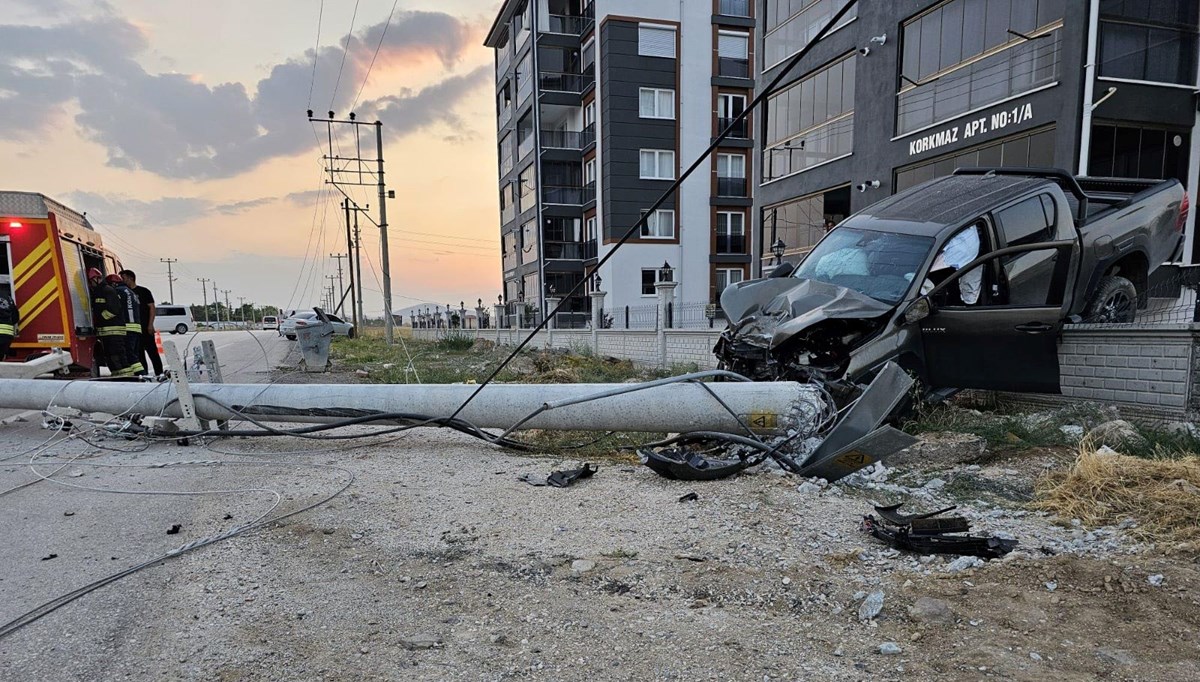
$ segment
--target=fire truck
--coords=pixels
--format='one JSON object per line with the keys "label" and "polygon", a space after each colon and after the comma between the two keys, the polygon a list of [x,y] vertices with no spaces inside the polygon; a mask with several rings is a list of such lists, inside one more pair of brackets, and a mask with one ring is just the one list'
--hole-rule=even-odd
{"label": "fire truck", "polygon": [[94,348],[96,337],[92,322],[87,270],[95,266],[107,275],[121,271],[121,262],[104,244],[85,216],[39,193],[0,190],[0,291],[10,295],[19,311],[19,329],[8,356],[0,366],[0,378],[35,376],[52,371],[62,374],[88,375],[96,370]]}

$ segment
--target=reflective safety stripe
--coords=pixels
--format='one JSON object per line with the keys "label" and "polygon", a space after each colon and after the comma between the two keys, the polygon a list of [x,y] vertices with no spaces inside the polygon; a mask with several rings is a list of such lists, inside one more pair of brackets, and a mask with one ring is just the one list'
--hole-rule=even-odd
{"label": "reflective safety stripe", "polygon": [[15,336],[16,332],[14,325],[4,324],[0,324],[0,335]]}
{"label": "reflective safety stripe", "polygon": [[110,320],[116,317],[115,314],[106,310],[101,312],[101,317],[106,320]]}
{"label": "reflective safety stripe", "polygon": [[140,335],[142,331],[141,329],[141,325],[137,323],[128,323],[125,327],[126,332],[135,333]]}
{"label": "reflective safety stripe", "polygon": [[125,369],[133,373],[145,372],[145,367],[141,362],[138,362]]}
{"label": "reflective safety stripe", "polygon": [[97,331],[97,336],[123,336],[127,333],[123,326],[111,326],[109,327],[100,327]]}

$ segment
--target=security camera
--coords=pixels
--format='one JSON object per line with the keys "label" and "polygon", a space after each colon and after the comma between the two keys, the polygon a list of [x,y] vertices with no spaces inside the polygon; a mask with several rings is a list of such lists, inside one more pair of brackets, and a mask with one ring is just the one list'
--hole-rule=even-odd
{"label": "security camera", "polygon": [[871,51],[870,47],[864,46],[859,49],[859,53],[864,57],[869,55]]}
{"label": "security camera", "polygon": [[869,42],[873,44],[877,44],[881,46],[885,44],[887,39],[886,33],[879,36],[872,37]]}
{"label": "security camera", "polygon": [[869,189],[872,189],[880,187],[880,181],[876,180],[871,180],[860,183],[856,185],[856,189],[860,192],[865,192]]}

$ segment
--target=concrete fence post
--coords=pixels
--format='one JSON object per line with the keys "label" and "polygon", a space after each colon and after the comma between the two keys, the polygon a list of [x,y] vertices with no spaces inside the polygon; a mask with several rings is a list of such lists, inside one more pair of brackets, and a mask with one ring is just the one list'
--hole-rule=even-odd
{"label": "concrete fence post", "polygon": [[604,320],[604,300],[607,293],[603,291],[593,291],[590,295],[592,300],[591,337],[591,342],[593,353],[599,356],[599,331],[603,328]]}
{"label": "concrete fence post", "polygon": [[666,327],[668,316],[669,305],[674,297],[674,292],[679,282],[671,281],[659,281],[654,285],[658,296],[658,312],[656,326],[658,338],[659,354],[659,366],[664,369],[668,366],[667,357]]}

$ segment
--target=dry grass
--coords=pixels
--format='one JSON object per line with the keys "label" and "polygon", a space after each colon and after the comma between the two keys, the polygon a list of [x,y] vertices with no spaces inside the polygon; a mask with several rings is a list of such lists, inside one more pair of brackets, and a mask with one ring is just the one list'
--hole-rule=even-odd
{"label": "dry grass", "polygon": [[1065,519],[1079,519],[1088,526],[1116,525],[1126,518],[1133,518],[1139,525],[1131,532],[1145,539],[1180,541],[1200,541],[1200,459],[1194,455],[1176,455],[1171,458],[1151,459],[1098,452],[1093,444],[1084,442],[1074,465],[1064,473],[1049,476],[1040,483],[1034,507],[1054,513]]}

